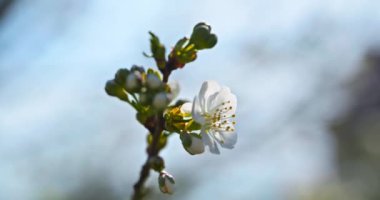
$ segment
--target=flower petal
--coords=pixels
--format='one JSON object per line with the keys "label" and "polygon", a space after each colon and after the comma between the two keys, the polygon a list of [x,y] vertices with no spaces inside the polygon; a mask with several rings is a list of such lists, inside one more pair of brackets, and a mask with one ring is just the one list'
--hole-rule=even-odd
{"label": "flower petal", "polygon": [[219,132],[215,132],[213,135],[215,139],[223,148],[232,149],[237,142],[237,134],[236,132],[232,132],[223,131]]}
{"label": "flower petal", "polygon": [[205,81],[202,85],[200,92],[199,91],[199,96],[201,107],[205,113],[206,109],[207,111],[207,107],[206,103],[209,97],[220,90],[221,87],[217,82],[213,81]]}
{"label": "flower petal", "polygon": [[201,107],[199,98],[196,96],[194,99],[192,107],[192,116],[194,120],[202,125],[205,123],[205,119],[202,114],[203,114]]}
{"label": "flower petal", "polygon": [[229,102],[227,106],[231,107],[232,108],[228,110],[228,113],[234,114],[236,111],[237,102],[236,97],[235,95],[231,93],[230,89],[227,87],[222,87],[220,91],[211,97],[210,98],[208,108],[209,108],[209,112],[212,112],[218,108],[224,103]]}
{"label": "flower petal", "polygon": [[207,134],[204,130],[201,130],[202,142],[203,140],[204,145],[208,146],[211,153],[218,154],[220,154],[220,152],[217,145],[215,141],[210,135],[211,134]]}

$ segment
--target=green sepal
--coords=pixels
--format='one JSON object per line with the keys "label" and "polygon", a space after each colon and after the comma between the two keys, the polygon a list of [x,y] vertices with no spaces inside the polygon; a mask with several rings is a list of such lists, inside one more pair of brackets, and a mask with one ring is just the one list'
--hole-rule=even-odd
{"label": "green sepal", "polygon": [[188,131],[192,131],[199,130],[203,127],[201,125],[194,120],[192,120],[187,124],[186,129]]}
{"label": "green sepal", "polygon": [[145,72],[145,70],[142,66],[134,65],[131,67],[131,71],[130,69],[131,72],[138,71],[142,74],[146,73]]}
{"label": "green sepal", "polygon": [[190,147],[192,143],[192,140],[190,134],[186,133],[182,133],[181,135],[180,133],[180,138],[182,143],[185,148],[185,149]]}
{"label": "green sepal", "polygon": [[181,39],[177,41],[177,42],[174,48],[174,51],[180,51],[183,47],[185,43],[189,40],[189,39],[185,37]]}
{"label": "green sepal", "polygon": [[177,100],[175,104],[172,106],[175,107],[182,106],[184,104],[190,101],[185,99],[180,99],[178,100]]}
{"label": "green sepal", "polygon": [[157,71],[151,68],[148,68],[147,73],[148,74],[153,74],[157,76],[161,81],[162,79],[161,74]]}
{"label": "green sepal", "polygon": [[165,187],[165,178],[164,178],[161,176],[160,175],[158,180],[159,184],[159,187]]}

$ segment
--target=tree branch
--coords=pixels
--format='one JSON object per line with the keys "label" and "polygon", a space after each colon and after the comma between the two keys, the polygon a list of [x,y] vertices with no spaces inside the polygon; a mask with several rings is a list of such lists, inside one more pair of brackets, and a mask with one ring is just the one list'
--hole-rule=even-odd
{"label": "tree branch", "polygon": [[[140,200],[143,198],[144,194],[144,185],[150,174],[150,168],[151,170],[150,162],[151,158],[158,156],[159,152],[160,152],[159,145],[159,140],[162,133],[164,129],[165,120],[163,116],[163,112],[162,111],[154,115],[153,119],[147,120],[145,127],[149,130],[152,135],[152,140],[151,144],[147,147],[147,151],[148,157],[141,169],[140,174],[139,180],[135,183],[134,188],[134,193],[132,196],[132,200]],[[163,83],[167,83],[170,75],[173,68],[170,66],[166,66],[167,70],[161,71],[163,75]]]}

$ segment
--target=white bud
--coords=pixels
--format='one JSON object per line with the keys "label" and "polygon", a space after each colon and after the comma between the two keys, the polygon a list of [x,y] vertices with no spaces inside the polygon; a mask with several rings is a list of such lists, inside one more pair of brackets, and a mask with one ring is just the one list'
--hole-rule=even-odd
{"label": "white bud", "polygon": [[158,75],[152,74],[148,74],[147,77],[147,84],[150,89],[157,89],[162,85],[162,81],[156,76]]}
{"label": "white bud", "polygon": [[189,133],[184,133],[182,134],[181,134],[180,138],[184,147],[186,151],[192,155],[200,154],[204,152],[205,148],[205,146],[202,140],[199,135],[193,133],[187,134]]}
{"label": "white bud", "polygon": [[168,106],[169,100],[166,93],[165,92],[161,92],[156,95],[155,96],[153,100],[153,106],[158,109],[162,109],[166,108],[167,104]]}
{"label": "white bud", "polygon": [[140,78],[138,73],[131,73],[127,76],[126,80],[126,84],[125,86],[127,91],[133,91],[137,89],[140,85],[139,82],[139,78]]}
{"label": "white bud", "polygon": [[186,114],[184,115],[188,115],[191,114],[192,110],[192,103],[188,102],[187,102],[183,104],[182,104],[180,108],[181,113]]}
{"label": "white bud", "polygon": [[173,176],[168,173],[165,171],[161,171],[159,177],[158,176],[159,187],[162,193],[173,194],[174,190],[174,186],[175,182]]}

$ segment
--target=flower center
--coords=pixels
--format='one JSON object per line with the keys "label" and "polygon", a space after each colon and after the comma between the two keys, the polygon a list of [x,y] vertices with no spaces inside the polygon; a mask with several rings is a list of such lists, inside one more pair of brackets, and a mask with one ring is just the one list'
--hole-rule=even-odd
{"label": "flower center", "polygon": [[231,114],[232,113],[228,113],[233,109],[231,102],[232,101],[226,101],[217,106],[209,113],[206,113],[202,115],[204,116],[206,121],[205,126],[206,130],[210,130],[211,129],[217,131],[233,132],[234,130],[234,126],[236,122],[232,120],[236,117],[235,113]]}

